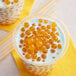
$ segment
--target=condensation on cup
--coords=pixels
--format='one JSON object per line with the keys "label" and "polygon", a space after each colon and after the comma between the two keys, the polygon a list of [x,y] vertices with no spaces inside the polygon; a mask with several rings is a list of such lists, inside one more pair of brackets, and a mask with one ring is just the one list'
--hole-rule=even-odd
{"label": "condensation on cup", "polygon": [[21,13],[22,7],[23,9],[24,0],[0,0],[0,24],[5,25],[9,25],[16,22],[16,21],[19,17]]}

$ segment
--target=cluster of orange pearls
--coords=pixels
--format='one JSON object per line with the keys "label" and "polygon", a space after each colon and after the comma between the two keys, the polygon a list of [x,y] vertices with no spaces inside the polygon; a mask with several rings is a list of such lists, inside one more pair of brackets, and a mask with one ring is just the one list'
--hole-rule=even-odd
{"label": "cluster of orange pearls", "polygon": [[[48,48],[49,50],[51,46],[52,49],[50,51],[51,53],[55,53],[55,50],[56,48],[61,49],[62,47],[62,45],[58,43],[60,43],[60,41],[57,36],[59,36],[59,32],[57,32],[56,26],[58,25],[54,22],[53,22],[49,25],[45,26],[40,23],[44,22],[46,25],[48,22],[48,20],[39,19],[38,21],[39,23],[37,28],[35,28],[36,24],[32,24],[32,26],[29,26],[31,25],[27,22],[23,25],[25,26],[21,28],[21,32],[22,32],[20,35],[20,37],[25,39],[21,40],[23,39],[21,39],[20,42],[19,48],[22,48],[23,54],[24,56],[25,54],[25,58],[28,59],[32,59],[33,62],[36,58],[37,61],[41,61],[41,59],[44,59],[42,61],[45,62],[45,60],[47,57],[46,53],[47,55],[48,51]],[[42,52],[42,54],[39,58],[37,54],[38,52]],[[57,42],[58,44],[58,45],[54,43]]]}
{"label": "cluster of orange pearls", "polygon": [[7,5],[9,5],[11,2],[11,4],[16,3],[18,3],[19,0],[15,0],[12,2],[9,0],[2,0],[2,2],[3,2]]}

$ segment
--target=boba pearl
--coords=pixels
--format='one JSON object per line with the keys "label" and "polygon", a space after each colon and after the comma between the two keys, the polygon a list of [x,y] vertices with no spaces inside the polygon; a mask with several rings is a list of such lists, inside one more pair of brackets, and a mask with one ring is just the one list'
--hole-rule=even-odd
{"label": "boba pearl", "polygon": [[56,44],[52,44],[51,46],[54,50],[55,48],[56,50],[57,46]]}
{"label": "boba pearl", "polygon": [[23,40],[21,38],[20,43],[23,44]]}
{"label": "boba pearl", "polygon": [[39,57],[37,57],[37,61],[41,61],[41,58]]}
{"label": "boba pearl", "polygon": [[55,49],[51,49],[51,51],[50,49],[51,53],[55,53]]}
{"label": "boba pearl", "polygon": [[8,5],[10,4],[10,0],[5,0],[5,4]]}
{"label": "boba pearl", "polygon": [[38,24],[38,26],[41,26],[41,24]]}
{"label": "boba pearl", "polygon": [[59,32],[56,32],[56,35],[59,36]]}
{"label": "boba pearl", "polygon": [[18,0],[14,0],[14,3],[18,3]]}
{"label": "boba pearl", "polygon": [[31,33],[31,31],[30,30],[26,30],[25,33],[26,35],[30,35]]}
{"label": "boba pearl", "polygon": [[47,53],[49,51],[46,49],[42,51],[44,52],[42,53]]}
{"label": "boba pearl", "polygon": [[46,27],[45,26],[41,26],[41,29],[46,29]]}
{"label": "boba pearl", "polygon": [[25,30],[24,26],[22,29],[21,27],[21,31],[24,32]]}
{"label": "boba pearl", "polygon": [[52,31],[55,32],[56,30],[56,28],[52,28]]}
{"label": "boba pearl", "polygon": [[19,45],[19,48],[22,48],[22,45]]}
{"label": "boba pearl", "polygon": [[24,27],[27,28],[29,27],[29,23],[25,22],[27,23],[24,23]]}
{"label": "boba pearl", "polygon": [[49,43],[52,44],[53,44],[53,40],[51,39],[49,39]]}
{"label": "boba pearl", "polygon": [[44,20],[44,23],[47,24],[48,22],[48,20]]}
{"label": "boba pearl", "polygon": [[24,55],[25,55],[24,51],[23,54]]}
{"label": "boba pearl", "polygon": [[32,26],[36,26],[35,22],[34,24],[33,22]]}
{"label": "boba pearl", "polygon": [[51,57],[54,59],[55,59],[55,57]]}
{"label": "boba pearl", "polygon": [[30,59],[31,58],[30,54],[26,54],[25,57],[26,59]]}
{"label": "boba pearl", "polygon": [[26,52],[26,48],[23,48],[22,51],[25,52]]}
{"label": "boba pearl", "polygon": [[21,33],[20,36],[21,37],[23,38],[25,35],[24,33]]}
{"label": "boba pearl", "polygon": [[42,54],[41,57],[44,59],[46,59],[46,54]]}
{"label": "boba pearl", "polygon": [[33,27],[32,25],[30,28],[31,31],[34,31],[35,29],[34,25]]}
{"label": "boba pearl", "polygon": [[50,34],[50,30],[46,29],[44,30],[49,34]]}
{"label": "boba pearl", "polygon": [[37,54],[32,54],[31,57],[32,59],[36,59],[37,58]]}
{"label": "boba pearl", "polygon": [[47,25],[47,29],[51,29],[51,26],[49,25]]}
{"label": "boba pearl", "polygon": [[45,62],[45,60],[41,60],[44,62]]}
{"label": "boba pearl", "polygon": [[58,44],[58,49],[61,49],[62,47],[62,45],[60,44]]}
{"label": "boba pearl", "polygon": [[41,19],[39,19],[38,22],[41,23],[44,21]]}
{"label": "boba pearl", "polygon": [[58,25],[54,22],[52,22],[51,25],[51,27],[56,27]]}
{"label": "boba pearl", "polygon": [[60,40],[58,40],[57,43],[60,43]]}

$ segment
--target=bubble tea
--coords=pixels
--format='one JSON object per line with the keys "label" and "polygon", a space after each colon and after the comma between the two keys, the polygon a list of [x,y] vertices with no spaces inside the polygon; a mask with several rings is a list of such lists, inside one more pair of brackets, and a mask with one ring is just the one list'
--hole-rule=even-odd
{"label": "bubble tea", "polygon": [[24,0],[0,0],[0,24],[7,25],[14,23],[16,23],[14,22],[18,19],[22,9],[24,2]]}
{"label": "bubble tea", "polygon": [[39,76],[43,76],[47,74],[54,66],[54,64],[57,62],[52,63],[52,61],[56,60],[62,53],[64,49],[65,45],[65,39],[64,34],[61,28],[56,23],[51,21],[52,20],[43,19],[44,18],[40,19],[33,19],[29,20],[22,25],[19,29],[16,36],[16,42],[17,48],[19,52],[23,58],[24,59],[24,63],[26,70],[32,74],[32,75]]}

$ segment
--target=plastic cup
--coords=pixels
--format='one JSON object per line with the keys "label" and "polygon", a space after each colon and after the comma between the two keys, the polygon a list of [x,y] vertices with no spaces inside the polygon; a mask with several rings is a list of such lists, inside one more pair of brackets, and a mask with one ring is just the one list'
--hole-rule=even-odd
{"label": "plastic cup", "polygon": [[[16,51],[23,61],[26,69],[28,69],[26,70],[32,74],[32,75],[39,76],[43,76],[47,74],[52,68],[53,70],[53,68],[58,61],[63,57],[66,52],[68,48],[69,42],[69,37],[68,32],[65,26],[65,24],[58,19],[56,18],[51,17],[53,16],[49,16],[45,15],[47,16],[43,15],[33,15],[35,16],[30,16],[23,19],[17,26],[14,32],[13,39],[14,46]],[[26,22],[31,19],[36,19],[37,18],[43,18],[44,20],[44,18],[55,22],[60,25],[60,27],[64,33],[65,39],[65,47],[62,53],[59,57],[54,60],[50,62],[40,63],[35,62],[26,60],[20,53],[17,47],[16,42],[16,38],[18,31],[21,26],[22,25]]]}
{"label": "plastic cup", "polygon": [[[13,2],[13,4],[11,4],[11,0],[10,0],[10,4],[8,5],[4,4],[4,6],[1,6],[0,4],[0,24],[4,25],[8,25],[16,22],[17,18],[18,19],[22,9],[23,8],[24,0],[20,0],[16,3],[14,3],[14,0],[12,0]],[[4,2],[3,1],[3,3],[4,3]]]}

